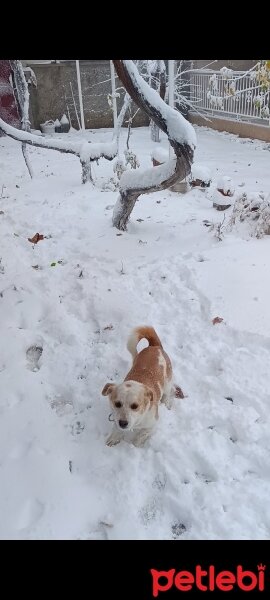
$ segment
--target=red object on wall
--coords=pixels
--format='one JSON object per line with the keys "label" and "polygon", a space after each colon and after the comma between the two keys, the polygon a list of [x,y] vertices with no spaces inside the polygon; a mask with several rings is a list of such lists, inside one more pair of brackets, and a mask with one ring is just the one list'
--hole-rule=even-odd
{"label": "red object on wall", "polygon": [[[12,74],[11,61],[7,60],[0,60],[0,117],[7,123],[17,128],[21,129],[21,123],[16,102],[12,85]],[[0,135],[1,137],[1,130]]]}

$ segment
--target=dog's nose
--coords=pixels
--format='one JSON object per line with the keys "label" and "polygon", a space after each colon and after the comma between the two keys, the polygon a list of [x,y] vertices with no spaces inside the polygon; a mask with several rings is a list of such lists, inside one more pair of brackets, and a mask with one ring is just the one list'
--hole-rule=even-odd
{"label": "dog's nose", "polygon": [[123,420],[119,420],[119,426],[124,429],[128,426],[128,421]]}

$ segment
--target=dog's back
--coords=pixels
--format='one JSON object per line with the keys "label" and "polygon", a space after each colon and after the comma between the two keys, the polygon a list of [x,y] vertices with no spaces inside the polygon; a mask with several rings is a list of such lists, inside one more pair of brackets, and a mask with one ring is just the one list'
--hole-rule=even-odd
{"label": "dog's back", "polygon": [[[165,387],[172,378],[172,368],[170,360],[163,348],[162,344],[154,328],[147,326],[141,326],[133,330],[128,338],[127,347],[133,358],[133,364],[124,381],[131,380],[136,381],[148,386],[153,392],[156,400],[160,400]],[[140,340],[145,338],[149,342],[149,346],[138,353],[137,346]]]}

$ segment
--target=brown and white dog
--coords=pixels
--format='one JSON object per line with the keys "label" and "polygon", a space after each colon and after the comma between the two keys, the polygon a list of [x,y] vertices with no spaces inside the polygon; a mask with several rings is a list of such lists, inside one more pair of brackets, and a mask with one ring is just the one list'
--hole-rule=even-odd
{"label": "brown and white dog", "polygon": [[[142,446],[150,435],[158,417],[158,406],[160,401],[171,407],[172,369],[170,360],[163,348],[160,340],[154,329],[148,326],[142,326],[132,330],[127,343],[127,347],[133,358],[133,364],[123,383],[118,385],[114,383],[107,383],[102,390],[102,395],[108,395],[113,409],[114,425],[113,430],[106,443],[110,446],[117,444],[124,439],[131,442],[137,446]],[[144,338],[149,342],[149,346],[138,353],[137,348],[139,341]]]}

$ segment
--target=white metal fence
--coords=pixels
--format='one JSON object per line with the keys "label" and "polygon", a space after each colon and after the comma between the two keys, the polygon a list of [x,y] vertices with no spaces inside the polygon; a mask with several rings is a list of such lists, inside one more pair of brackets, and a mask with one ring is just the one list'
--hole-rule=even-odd
{"label": "white metal fence", "polygon": [[212,114],[223,115],[229,117],[233,117],[239,120],[258,121],[270,124],[269,117],[270,107],[269,92],[266,93],[252,72],[248,74],[243,71],[233,71],[227,76],[218,71],[193,69],[190,75],[190,98],[196,109],[201,112],[205,112]]}

